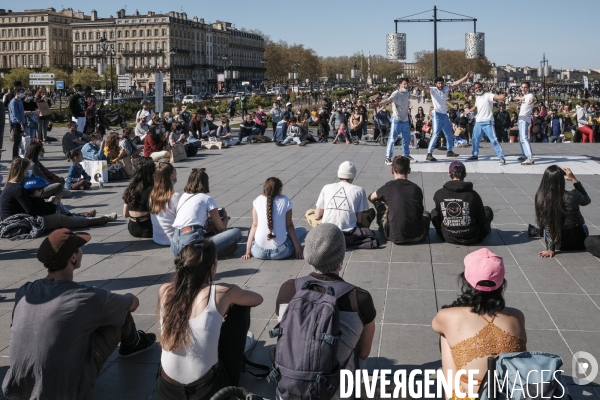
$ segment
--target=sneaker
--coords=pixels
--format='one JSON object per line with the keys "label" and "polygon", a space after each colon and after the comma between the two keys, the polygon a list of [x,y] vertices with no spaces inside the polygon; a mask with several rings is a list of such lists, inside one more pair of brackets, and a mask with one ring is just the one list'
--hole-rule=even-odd
{"label": "sneaker", "polygon": [[244,353],[247,356],[252,351],[257,342],[254,337],[253,332],[249,331],[248,330],[245,344]]}
{"label": "sneaker", "polygon": [[541,236],[539,228],[536,227],[530,224],[528,226],[528,236],[531,237],[538,238],[536,237],[541,237]]}
{"label": "sneaker", "polygon": [[426,157],[426,160],[429,161],[437,161],[437,159],[433,157],[431,153],[428,153]]}
{"label": "sneaker", "polygon": [[306,145],[308,142],[309,141],[305,140],[303,141],[298,145],[301,146],[306,146]]}
{"label": "sneaker", "polygon": [[[117,213],[113,212],[113,213],[106,215],[105,215],[109,220],[110,221],[116,221],[118,216],[117,217]],[[94,213],[95,215],[95,210],[93,211]]]}
{"label": "sneaker", "polygon": [[506,164],[506,160],[503,158],[501,158],[498,163],[500,165],[504,165]]}
{"label": "sneaker", "polygon": [[391,159],[386,157],[384,163],[386,165],[390,166],[392,165],[392,161]]}
{"label": "sneaker", "polygon": [[414,158],[409,155],[404,157],[408,158],[411,162],[417,162]]}
{"label": "sneaker", "polygon": [[526,157],[522,156],[518,158],[518,161],[525,161],[526,159]]}
{"label": "sneaker", "polygon": [[467,161],[476,161],[478,160],[478,156],[472,156],[468,158]]}
{"label": "sneaker", "polygon": [[119,355],[123,358],[127,358],[143,352],[149,349],[153,346],[156,341],[156,335],[152,333],[147,333],[138,329],[138,335],[139,339],[137,345],[130,347],[124,347],[122,344],[119,349]]}
{"label": "sneaker", "polygon": [[460,155],[458,154],[457,154],[451,151],[448,151],[446,157],[457,157]]}
{"label": "sneaker", "polygon": [[275,142],[277,146],[285,146],[281,143],[283,142],[277,141]]}
{"label": "sneaker", "polygon": [[532,165],[534,164],[534,160],[530,158],[531,159],[526,159],[525,161],[520,164],[522,165]]}

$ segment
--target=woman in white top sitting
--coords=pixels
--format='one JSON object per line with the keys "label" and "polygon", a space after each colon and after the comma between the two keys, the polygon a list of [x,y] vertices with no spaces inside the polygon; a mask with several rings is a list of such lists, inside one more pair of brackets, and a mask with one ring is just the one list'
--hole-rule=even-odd
{"label": "woman in white top sitting", "polygon": [[154,177],[154,185],[150,197],[150,216],[152,221],[153,231],[153,241],[159,245],[170,246],[174,231],[173,224],[175,220],[177,208],[181,194],[174,191],[173,185],[177,178],[177,173],[175,168],[169,162],[161,162],[155,172]]}
{"label": "woman in white top sitting", "polygon": [[213,284],[213,279],[217,269],[217,250],[213,242],[208,240],[197,240],[186,245],[175,259],[175,273],[171,281],[160,287],[158,317],[160,324],[160,344],[162,348],[160,372],[157,377],[157,392],[162,400],[199,399],[209,399],[219,390],[228,386],[238,386],[243,362],[244,354],[251,349],[254,342],[253,334],[248,331],[250,324],[250,308],[260,305],[263,301],[263,297],[255,292],[244,290],[235,285],[222,283]]}
{"label": "woman in white top sitting", "polygon": [[248,238],[246,252],[241,259],[250,259],[251,255],[259,259],[285,259],[295,254],[297,259],[302,259],[303,255],[298,237],[304,237],[307,230],[303,227],[294,228],[292,217],[292,203],[287,196],[282,195],[282,183],[277,177],[271,177],[266,180],[263,189],[263,194],[257,197],[253,203],[253,223]]}
{"label": "woman in white top sitting", "polygon": [[206,235],[216,231],[215,235],[208,238],[215,243],[219,256],[229,255],[237,250],[237,244],[241,238],[241,231],[236,228],[227,229],[227,224],[230,219],[223,208],[221,215],[214,199],[209,194],[209,178],[204,168],[193,168],[191,171],[176,211],[176,217],[173,225],[175,229],[171,243],[171,250],[174,256],[178,255],[181,250],[189,243],[198,239],[203,239]]}

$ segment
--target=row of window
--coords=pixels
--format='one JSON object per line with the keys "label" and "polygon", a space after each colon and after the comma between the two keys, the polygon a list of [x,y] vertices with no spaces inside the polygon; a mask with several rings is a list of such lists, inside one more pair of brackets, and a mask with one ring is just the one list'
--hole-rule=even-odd
{"label": "row of window", "polygon": [[2,51],[25,51],[42,50],[46,50],[46,41],[28,41],[16,42],[8,41],[10,42],[3,41],[1,45]]}
{"label": "row of window", "polygon": [[47,66],[46,55],[42,54],[40,55],[33,55],[25,56],[27,55],[19,56],[2,56],[2,65],[0,65],[1,68],[5,68],[28,67],[33,68],[38,67]]}
{"label": "row of window", "polygon": [[22,28],[20,29],[17,28],[13,29],[1,29],[1,37],[5,38],[10,37],[17,37],[45,36],[45,28]]}
{"label": "row of window", "polygon": [[45,16],[35,16],[31,17],[20,17],[21,20],[19,22],[19,17],[5,17],[1,18],[1,22],[3,23],[7,23],[16,22],[14,23],[23,22],[36,22],[41,21],[41,22],[45,21]]}

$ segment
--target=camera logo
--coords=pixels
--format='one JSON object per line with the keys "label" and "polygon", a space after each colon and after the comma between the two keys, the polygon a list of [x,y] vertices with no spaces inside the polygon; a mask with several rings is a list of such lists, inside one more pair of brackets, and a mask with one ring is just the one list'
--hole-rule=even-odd
{"label": "camera logo", "polygon": [[583,351],[579,351],[573,355],[572,370],[572,375],[574,382],[578,385],[586,385],[594,381],[598,373],[598,361],[589,353]]}

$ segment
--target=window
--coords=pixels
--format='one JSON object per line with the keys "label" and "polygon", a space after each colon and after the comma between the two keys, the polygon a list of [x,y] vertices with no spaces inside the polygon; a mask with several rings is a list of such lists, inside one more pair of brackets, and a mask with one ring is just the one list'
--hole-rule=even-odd
{"label": "window", "polygon": [[34,42],[35,48],[35,50],[39,50],[39,42],[37,41]]}
{"label": "window", "polygon": [[122,37],[122,33],[123,32],[119,31],[117,33],[117,38],[121,38]]}
{"label": "window", "polygon": [[84,31],[82,34],[82,40],[87,40],[87,35]]}
{"label": "window", "polygon": [[11,51],[13,50],[13,42],[8,42],[8,50]]}
{"label": "window", "polygon": [[159,50],[160,46],[159,48],[159,42],[155,42],[155,50]]}
{"label": "window", "polygon": [[6,29],[3,29],[2,32],[2,37],[7,37]]}
{"label": "window", "polygon": [[[55,28],[53,28],[53,36],[57,36],[57,29]],[[85,37],[84,38],[85,40]]]}
{"label": "window", "polygon": [[41,62],[42,66],[45,66],[46,64],[46,55],[42,54],[41,58]]}
{"label": "window", "polygon": [[30,29],[27,29],[27,36],[32,36],[32,29],[28,28]]}
{"label": "window", "polygon": [[[45,36],[45,28],[41,28],[40,30],[40,34],[41,36]],[[42,20],[43,22],[43,18],[42,16]]]}
{"label": "window", "polygon": [[87,51],[87,45],[83,44],[85,45],[82,45],[82,51],[85,52]]}
{"label": "window", "polygon": [[128,38],[129,36],[129,31],[125,31],[125,38]]}
{"label": "window", "polygon": [[38,66],[39,64],[39,55],[35,55],[35,65]]}
{"label": "window", "polygon": [[167,34],[167,30],[166,29],[162,29],[162,36],[166,36]]}
{"label": "window", "polygon": [[[19,58],[17,55],[15,58],[15,66],[18,67],[19,65]],[[12,63],[12,55],[11,57],[11,65]]]}
{"label": "window", "polygon": [[19,51],[20,49],[20,44],[19,42],[15,42],[15,51]]}
{"label": "window", "polygon": [[58,36],[62,37],[63,35],[63,29],[59,29],[58,32]]}
{"label": "window", "polygon": [[52,45],[54,51],[55,50],[57,49],[57,43],[56,41],[52,41],[53,47]]}
{"label": "window", "polygon": [[47,42],[43,41],[41,43],[41,48],[42,50],[46,50],[46,43]]}
{"label": "window", "polygon": [[122,44],[120,42],[118,45],[118,52],[122,52],[123,48]]}
{"label": "window", "polygon": [[13,33],[12,29],[9,29],[8,32],[8,37],[12,37],[13,36],[12,33]]}
{"label": "window", "polygon": [[114,39],[114,31],[110,31],[110,39]]}
{"label": "window", "polygon": [[100,39],[101,38],[101,34],[98,30],[96,33],[96,39]]}
{"label": "window", "polygon": [[152,44],[151,42],[147,42],[147,47],[146,47],[148,51],[151,51],[152,49]]}
{"label": "window", "polygon": [[2,50],[5,51],[7,50],[6,46],[6,42],[2,42]]}
{"label": "window", "polygon": [[34,29],[34,36],[39,36],[39,31],[36,27],[36,29]]}
{"label": "window", "polygon": [[79,53],[80,51],[80,45],[76,45],[75,48],[76,53]]}
{"label": "window", "polygon": [[129,43],[126,43],[125,46],[125,50],[128,51],[129,51],[130,48]]}
{"label": "window", "polygon": [[80,38],[80,34],[79,33],[75,33],[75,40],[79,40]]}
{"label": "window", "polygon": [[144,48],[144,44],[142,41],[140,44],[140,51],[142,51],[143,53]]}
{"label": "window", "polygon": [[32,41],[29,41],[27,47],[28,50],[33,50],[33,45]]}
{"label": "window", "polygon": [[132,45],[132,49],[135,53],[136,49],[136,43],[133,43]]}
{"label": "window", "polygon": [[25,29],[21,29],[21,37],[25,37],[26,35],[26,31]]}
{"label": "window", "polygon": [[22,56],[22,66],[26,67],[27,65],[27,56]]}
{"label": "window", "polygon": [[154,32],[154,36],[158,36],[158,31],[159,33],[158,29],[155,29]]}
{"label": "window", "polygon": [[166,46],[166,42],[163,41],[162,44],[162,50],[165,51],[167,50]]}
{"label": "window", "polygon": [[87,66],[87,58],[83,58],[82,61],[82,66],[85,67]]}
{"label": "window", "polygon": [[136,30],[132,30],[132,37],[136,37],[136,33],[137,31]]}

